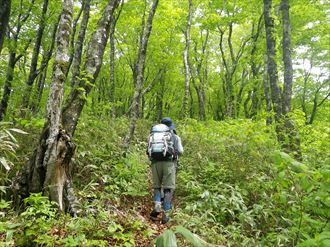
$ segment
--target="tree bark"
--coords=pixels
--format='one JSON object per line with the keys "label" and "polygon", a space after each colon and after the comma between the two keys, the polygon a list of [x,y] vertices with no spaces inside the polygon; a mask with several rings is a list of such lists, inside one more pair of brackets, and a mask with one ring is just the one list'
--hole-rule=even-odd
{"label": "tree bark", "polygon": [[25,88],[22,102],[21,107],[21,112],[23,116],[25,115],[27,108],[29,104],[30,97],[32,90],[32,86],[38,74],[37,73],[37,66],[40,48],[43,35],[46,23],[45,22],[45,18],[48,7],[48,0],[44,0],[41,17],[37,33],[37,37],[35,43],[33,51],[32,56],[29,75],[26,84]]}
{"label": "tree bark", "polygon": [[190,82],[191,78],[190,61],[189,57],[191,40],[190,33],[192,19],[193,11],[193,5],[192,0],[188,0],[189,6],[188,10],[188,14],[186,28],[184,33],[185,41],[185,46],[183,54],[184,69],[185,79],[185,92],[183,100],[183,117],[185,118],[189,116],[189,114],[190,110],[188,109],[189,105],[190,93]]}
{"label": "tree bark", "polygon": [[72,75],[71,84],[72,87],[76,86],[78,80],[77,75],[78,77],[80,73],[81,57],[82,59],[83,43],[85,38],[85,34],[87,29],[88,19],[89,21],[90,4],[91,0],[86,0],[84,1],[83,14],[83,18],[81,22],[76,43],[74,48],[73,61]]}
{"label": "tree bark", "polygon": [[145,58],[146,60],[147,49],[148,43],[152,28],[152,24],[153,20],[157,7],[159,0],[153,0],[152,6],[150,11],[146,25],[145,30],[142,30],[143,34],[141,37],[141,40],[139,48],[137,61],[135,70],[136,74],[136,82],[134,83],[135,89],[133,98],[131,116],[129,130],[124,140],[123,146],[126,152],[128,148],[134,134],[136,124],[139,114],[141,99],[142,92],[143,88],[144,80]]}
{"label": "tree bark", "polygon": [[[195,89],[197,94],[199,109],[199,118],[202,122],[206,119],[205,108],[205,97],[206,99],[205,92],[205,85],[207,78],[207,67],[206,65],[204,69],[204,61],[206,58],[206,50],[209,34],[209,30],[207,30],[206,33],[204,41],[202,41],[202,53],[199,55],[202,57],[198,58],[197,43],[194,48],[195,52],[195,60],[197,68],[196,71],[199,84],[193,83]],[[203,35],[202,29],[201,32],[201,39]],[[192,81],[195,82],[195,80]]]}
{"label": "tree bark", "polygon": [[284,85],[282,97],[283,99],[282,110],[284,115],[291,111],[292,86],[293,77],[293,73],[291,53],[291,27],[289,13],[289,1],[287,0],[282,0],[281,3],[282,16],[283,32],[283,52],[284,74]]}
{"label": "tree bark", "polygon": [[[283,97],[281,97],[281,92],[278,83],[278,75],[277,66],[275,58],[275,30],[274,21],[271,15],[272,1],[270,0],[264,0],[264,14],[266,33],[268,64],[268,73],[270,81],[272,98],[273,108],[275,112],[275,117],[277,138],[283,149],[287,152],[293,154],[296,159],[301,160],[302,157],[300,147],[300,139],[294,126],[293,122],[285,112],[292,107],[286,104],[291,102],[292,84],[292,68],[285,68],[285,83],[287,83]],[[283,58],[286,62],[284,64],[285,66],[292,65],[292,61],[287,61],[287,60],[291,60],[291,56],[287,54],[283,54]],[[283,36],[283,42],[288,46],[288,37]],[[287,53],[290,49],[290,47],[284,47],[284,53]],[[288,5],[284,3],[284,9],[288,10]],[[285,20],[283,25],[287,25],[289,20]],[[284,14],[283,18],[288,17],[288,12],[287,15]],[[283,35],[287,35],[288,33],[284,31]],[[287,30],[288,26],[283,28]],[[283,108],[285,105],[286,109]]]}
{"label": "tree bark", "polygon": [[[109,35],[110,26],[111,22],[111,17],[114,11],[118,4],[118,0],[109,0],[100,20],[98,22],[96,30],[92,35],[87,49],[86,56],[86,61],[83,67],[83,71],[87,74],[84,76],[87,80],[79,80],[77,87],[73,88],[69,96],[63,109],[62,116],[62,121],[63,127],[67,133],[73,136],[81,113],[86,102],[86,97],[90,92],[99,73],[102,63],[104,52]],[[78,88],[83,88],[84,92],[79,91]]]}
{"label": "tree bark", "polygon": [[1,53],[1,52],[5,36],[6,36],[6,32],[9,21],[10,14],[11,8],[11,0],[0,0],[0,55]]}
{"label": "tree bark", "polygon": [[67,68],[66,74],[65,74],[67,79],[73,61],[75,46],[75,39],[78,23],[81,17],[83,10],[85,6],[85,0],[83,0],[81,6],[77,15],[73,22],[72,33],[70,41],[70,56]]}
{"label": "tree bark", "polygon": [[260,88],[260,83],[258,83],[258,79],[259,73],[261,66],[256,64],[256,60],[257,45],[258,39],[260,35],[262,24],[262,19],[263,19],[261,14],[258,21],[257,28],[255,28],[255,24],[253,24],[252,30],[252,34],[253,46],[251,52],[251,64],[252,76],[254,84],[254,85],[251,92],[251,110],[248,116],[250,118],[254,118],[256,115],[258,111],[260,99],[260,92],[259,94]]}
{"label": "tree bark", "polygon": [[275,110],[275,119],[278,123],[282,117],[282,113],[281,94],[280,89],[278,83],[278,73],[276,61],[275,59],[276,55],[275,27],[274,20],[272,16],[272,0],[263,0],[264,4],[264,17],[266,34],[267,54],[267,67],[268,75],[270,83],[271,91],[271,96],[274,112]]}
{"label": "tree bark", "polygon": [[[64,199],[65,193],[69,178],[69,163],[74,151],[75,147],[71,141],[70,136],[61,129],[61,108],[63,97],[63,85],[66,79],[65,75],[68,64],[69,40],[71,31],[73,4],[73,0],[65,0],[63,6],[56,39],[57,46],[55,54],[51,86],[47,104],[47,112],[46,123],[40,138],[38,146],[28,164],[22,172],[15,182],[15,188],[19,188],[18,192],[22,197],[26,197],[32,192],[38,192],[42,191],[52,200],[57,202],[60,210],[65,210]],[[70,208],[74,211],[72,204]]]}
{"label": "tree bark", "polygon": [[314,94],[313,103],[312,111],[310,115],[309,120],[305,123],[308,124],[313,124],[317,111],[317,110],[325,101],[329,99],[330,95],[330,94],[329,90],[325,97],[319,102],[318,103],[319,93],[321,89],[322,89],[324,85],[328,85],[328,90],[330,87],[330,81],[326,81],[320,85],[317,89]]}
{"label": "tree bark", "polygon": [[[14,73],[14,69],[15,65],[18,60],[16,60],[16,53],[12,51],[10,51],[9,55],[9,59],[8,66],[7,70],[5,84],[4,82],[3,95],[0,104],[0,121],[2,121],[6,113],[11,92],[12,84]],[[14,42],[15,45],[18,42]]]}
{"label": "tree bark", "polygon": [[36,114],[39,108],[40,103],[43,93],[45,82],[47,75],[48,65],[50,60],[52,56],[55,45],[56,39],[56,34],[61,15],[59,15],[57,22],[54,24],[52,33],[51,38],[51,43],[49,47],[48,46],[46,50],[44,50],[43,55],[41,62],[41,64],[37,71],[37,76],[39,76],[38,83],[35,93],[36,97],[33,97],[34,100],[30,103],[29,107],[31,110],[32,114]]}
{"label": "tree bark", "polygon": [[268,67],[267,56],[265,56],[264,59],[264,64],[263,81],[264,93],[266,105],[266,110],[267,114],[266,119],[266,124],[268,125],[272,124],[273,120],[272,116],[271,118],[272,109],[272,105],[270,93],[270,85],[268,73]]}
{"label": "tree bark", "polygon": [[110,62],[110,76],[109,81],[110,85],[109,92],[109,101],[111,105],[111,114],[113,118],[116,116],[116,108],[114,104],[115,102],[115,91],[116,89],[115,74],[115,33],[117,20],[119,19],[124,2],[124,0],[122,0],[121,5],[120,3],[120,8],[116,17],[115,18],[113,14],[110,30],[110,35],[109,39],[110,45],[110,58],[109,56]]}
{"label": "tree bark", "polygon": [[156,119],[159,123],[163,117],[163,102],[165,87],[165,75],[166,71],[161,71],[161,74],[159,82],[160,84],[160,88],[158,92],[157,91],[156,104],[157,114]]}

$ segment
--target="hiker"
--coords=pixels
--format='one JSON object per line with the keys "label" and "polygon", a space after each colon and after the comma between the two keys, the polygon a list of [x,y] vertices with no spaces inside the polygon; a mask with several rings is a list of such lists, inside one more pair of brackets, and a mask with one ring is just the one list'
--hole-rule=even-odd
{"label": "hiker", "polygon": [[[151,220],[157,220],[158,215],[161,213],[161,207],[163,206],[162,224],[166,224],[169,220],[169,212],[171,208],[171,202],[175,188],[176,170],[179,155],[183,154],[183,149],[180,137],[176,133],[175,126],[170,118],[163,118],[160,124],[153,126],[149,137],[147,153],[151,162],[152,176],[154,192],[154,196],[153,198],[155,205],[150,215]],[[162,188],[164,193],[163,204],[162,203]]]}

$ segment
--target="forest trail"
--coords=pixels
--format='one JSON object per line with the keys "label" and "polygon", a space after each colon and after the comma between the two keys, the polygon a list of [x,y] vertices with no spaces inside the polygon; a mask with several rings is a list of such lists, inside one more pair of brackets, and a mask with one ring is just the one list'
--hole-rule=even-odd
{"label": "forest trail", "polygon": [[[149,182],[149,194],[142,197],[140,201],[139,200],[140,206],[138,209],[138,213],[141,217],[141,220],[148,225],[148,228],[153,231],[153,234],[148,238],[141,238],[141,242],[140,243],[138,239],[135,246],[139,247],[150,246],[153,241],[159,236],[167,229],[169,229],[176,224],[175,220],[173,218],[166,224],[162,224],[161,222],[162,212],[158,217],[159,220],[155,221],[151,220],[150,218],[150,214],[154,206],[152,199],[152,195],[151,180]],[[176,202],[176,200],[175,195],[172,202],[172,204],[174,209],[178,206]],[[149,177],[150,179],[151,174],[150,172]]]}

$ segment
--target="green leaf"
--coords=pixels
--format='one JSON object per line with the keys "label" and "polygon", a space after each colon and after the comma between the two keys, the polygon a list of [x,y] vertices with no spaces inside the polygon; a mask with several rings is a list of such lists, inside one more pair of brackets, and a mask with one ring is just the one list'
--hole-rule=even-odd
{"label": "green leaf", "polygon": [[182,226],[176,226],[175,228],[175,232],[180,234],[188,241],[194,246],[197,247],[203,247],[204,245],[199,237],[198,237],[187,229]]}
{"label": "green leaf", "polygon": [[2,163],[2,164],[7,171],[11,170],[10,169],[10,167],[8,163],[5,158],[1,157],[0,158],[0,163]]}
{"label": "green leaf", "polygon": [[10,128],[12,129],[8,129],[11,131],[22,134],[28,134],[28,133],[22,130],[14,128]]}
{"label": "green leaf", "polygon": [[171,230],[165,230],[156,240],[156,247],[169,247],[169,246],[173,247],[177,247],[176,237],[173,231]]}

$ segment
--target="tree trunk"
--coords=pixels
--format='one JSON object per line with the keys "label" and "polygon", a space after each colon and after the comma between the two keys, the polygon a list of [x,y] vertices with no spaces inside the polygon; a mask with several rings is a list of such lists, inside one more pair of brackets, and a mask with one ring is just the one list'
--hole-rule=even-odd
{"label": "tree trunk", "polygon": [[264,93],[266,105],[266,110],[267,114],[266,119],[266,124],[268,125],[272,124],[273,120],[272,116],[271,118],[272,110],[272,104],[270,94],[270,85],[268,73],[268,67],[267,56],[265,56],[264,59],[264,66],[263,79]]}
{"label": "tree trunk", "polygon": [[124,2],[123,0],[122,1],[120,5],[120,8],[116,17],[113,16],[112,19],[110,30],[110,35],[109,39],[110,45],[110,76],[109,81],[110,85],[109,92],[109,101],[111,105],[111,114],[113,118],[116,116],[116,111],[114,103],[115,103],[115,92],[116,88],[115,75],[115,34],[117,20],[119,19]]}
{"label": "tree trunk", "polygon": [[0,0],[0,55],[1,53],[2,47],[6,33],[7,27],[9,20],[11,8],[11,0]]}
{"label": "tree trunk", "polygon": [[184,34],[185,40],[185,46],[183,54],[184,67],[185,81],[185,92],[183,100],[183,117],[185,118],[189,116],[189,112],[190,112],[188,108],[189,106],[190,92],[190,82],[191,78],[190,63],[189,59],[190,45],[191,41],[190,34],[191,25],[193,12],[193,5],[192,0],[188,0],[189,4],[188,14],[187,21],[186,29]]}
{"label": "tree trunk", "polygon": [[[201,58],[198,58],[197,43],[194,48],[195,54],[195,63],[197,64],[197,68],[196,71],[199,84],[193,83],[195,89],[197,94],[199,109],[199,118],[202,122],[206,119],[205,108],[205,84],[207,80],[207,66],[204,68],[204,61],[206,57],[206,50],[209,34],[209,30],[207,30],[206,33],[205,39],[202,43],[202,53],[200,54]],[[201,39],[203,33],[201,29]],[[195,80],[192,81],[195,82]]]}
{"label": "tree trunk", "polygon": [[153,20],[157,7],[159,0],[154,0],[148,18],[145,30],[142,30],[143,34],[141,40],[138,53],[138,57],[135,70],[136,72],[136,76],[135,89],[133,98],[131,115],[129,131],[124,140],[123,146],[126,152],[128,148],[134,134],[136,124],[139,114],[141,100],[141,96],[144,82],[144,76],[145,62],[147,50],[148,43],[152,28],[152,24]]}
{"label": "tree trunk", "polygon": [[276,53],[275,28],[274,19],[272,16],[272,0],[264,0],[264,17],[266,34],[267,54],[267,67],[271,90],[271,96],[274,112],[275,110],[275,119],[278,123],[282,117],[282,113],[281,94],[280,89],[278,83],[278,73],[277,66],[275,58],[276,58]]}
{"label": "tree trunk", "polygon": [[21,112],[23,116],[25,115],[27,108],[29,104],[30,97],[32,90],[32,86],[38,74],[37,73],[37,66],[40,48],[43,35],[46,23],[45,22],[45,18],[48,7],[48,0],[44,0],[41,17],[37,33],[37,36],[35,44],[33,51],[28,79],[26,83],[26,85],[21,106]]}
{"label": "tree trunk", "polygon": [[283,47],[283,52],[284,74],[284,85],[282,97],[282,113],[284,116],[284,130],[289,140],[283,146],[288,152],[292,152],[295,157],[301,161],[302,157],[300,146],[300,138],[294,125],[294,123],[287,114],[291,111],[291,106],[293,73],[291,53],[291,27],[289,15],[289,0],[282,0],[281,3],[282,16],[283,32],[283,41],[282,39]]}
{"label": "tree trunk", "polygon": [[156,119],[159,123],[163,117],[163,102],[165,87],[165,72],[164,72],[160,74],[162,75],[161,76],[159,81],[160,85],[160,90],[157,92],[156,103],[157,114]]}
{"label": "tree trunk", "polygon": [[43,93],[45,82],[47,75],[48,65],[53,53],[54,47],[55,47],[56,35],[57,30],[61,15],[59,15],[59,17],[56,23],[54,24],[52,33],[51,38],[51,43],[49,47],[45,50],[44,51],[40,67],[38,69],[37,73],[39,76],[38,84],[35,93],[36,97],[33,97],[34,100],[31,102],[29,107],[31,110],[32,114],[36,114],[39,108],[40,103]]}
{"label": "tree trunk", "polygon": [[[84,80],[79,80],[77,87],[73,88],[69,96],[63,109],[62,115],[62,121],[63,127],[67,133],[73,136],[81,113],[86,102],[85,98],[90,92],[99,73],[102,63],[104,52],[109,35],[111,20],[114,10],[117,6],[119,0],[109,0],[108,4],[105,9],[100,20],[98,22],[96,31],[91,35],[91,39],[88,46],[86,54],[86,61],[82,70],[86,72],[85,78],[88,79],[88,83]],[[84,88],[84,92],[79,91],[77,88]]]}
{"label": "tree trunk", "polygon": [[283,101],[282,106],[282,113],[285,115],[289,112],[291,111],[292,85],[293,75],[292,61],[291,54],[291,28],[289,14],[289,1],[287,0],[282,0],[281,3],[282,16],[283,30],[283,52],[284,74],[284,85],[282,97]]}
{"label": "tree trunk", "polygon": [[[27,196],[31,192],[45,191],[49,195],[51,199],[57,201],[61,210],[69,208],[74,214],[78,210],[73,192],[71,179],[69,175],[69,164],[75,149],[75,145],[71,142],[80,114],[85,102],[80,96],[76,90],[72,90],[69,99],[61,114],[60,102],[63,96],[63,85],[68,62],[69,31],[71,23],[72,13],[72,0],[66,0],[63,11],[58,33],[58,47],[55,57],[53,75],[53,81],[47,107],[48,116],[47,121],[40,139],[39,144],[28,166],[21,173],[14,183],[14,187],[21,197]],[[89,44],[87,51],[87,56],[84,68],[90,81],[84,84],[81,80],[79,85],[84,88],[87,95],[90,91],[100,69],[106,43],[109,33],[110,20],[118,1],[116,0],[110,0],[100,20]],[[68,207],[64,206],[67,201]]]}
{"label": "tree trunk", "polygon": [[66,73],[65,74],[67,79],[73,61],[75,46],[75,36],[79,20],[80,20],[83,10],[85,6],[85,0],[83,0],[81,6],[77,15],[73,22],[72,33],[70,41],[70,56],[68,64]]}
{"label": "tree trunk", "polygon": [[[69,40],[71,31],[73,4],[73,0],[65,0],[64,2],[56,40],[57,46],[55,54],[53,69],[52,82],[47,104],[47,113],[46,122],[37,147],[29,164],[17,179],[15,188],[19,188],[18,192],[22,197],[26,197],[29,193],[42,191],[52,200],[57,202],[60,210],[65,210],[64,199],[65,187],[69,179],[69,163],[74,151],[75,147],[71,141],[70,136],[61,129],[61,108],[63,96],[63,85],[66,79],[65,74],[67,67],[69,58],[68,54],[69,44]],[[70,208],[74,211],[72,204]]]}
{"label": "tree trunk", "polygon": [[257,114],[259,106],[260,98],[260,94],[259,92],[260,88],[260,84],[258,78],[261,65],[257,66],[256,62],[257,42],[260,35],[262,24],[262,18],[264,16],[260,16],[258,21],[257,28],[255,28],[255,24],[253,24],[252,33],[253,46],[251,52],[251,64],[252,76],[254,84],[253,88],[251,92],[251,110],[248,117],[250,118],[254,118]]}
{"label": "tree trunk", "polygon": [[[271,15],[272,1],[270,0],[264,0],[264,14],[266,33],[268,64],[268,73],[270,81],[272,98],[273,108],[275,112],[275,117],[277,138],[283,149],[287,152],[293,154],[295,158],[301,160],[300,139],[295,129],[293,122],[286,114],[291,106],[286,104],[291,102],[292,87],[292,63],[290,54],[286,54],[290,49],[290,47],[283,47],[284,52],[283,57],[285,68],[285,82],[286,84],[284,90],[283,98],[281,98],[281,92],[278,83],[278,75],[277,66],[275,58],[275,30],[274,21]],[[286,32],[291,28],[288,25],[288,19],[283,22],[284,27],[283,46],[290,44],[290,38],[284,36],[290,34]],[[287,2],[281,8],[287,9],[284,12],[288,10]],[[284,18],[288,17],[288,12],[282,16]],[[288,64],[291,68],[287,68]]]}
{"label": "tree trunk", "polygon": [[241,105],[243,98],[243,92],[246,85],[245,79],[247,75],[247,71],[244,69],[243,69],[241,77],[241,81],[239,90],[237,96],[236,109],[235,113],[236,111],[236,117],[239,118],[241,109]]}
{"label": "tree trunk", "polygon": [[[14,68],[17,61],[16,58],[16,53],[12,51],[10,51],[9,56],[8,69],[7,67],[6,79],[4,84],[3,95],[0,104],[0,121],[2,121],[6,113],[11,92],[13,76],[14,76]],[[16,41],[15,44],[17,43]]]}
{"label": "tree trunk", "polygon": [[314,94],[313,102],[313,106],[311,114],[309,120],[305,123],[308,124],[312,124],[314,121],[317,111],[317,110],[325,101],[329,99],[330,95],[330,94],[329,90],[327,94],[319,103],[318,101],[319,93],[322,88],[323,88],[324,84],[329,84],[328,85],[328,89],[330,85],[330,82],[328,81],[326,81],[323,85],[323,83],[320,85]]}
{"label": "tree trunk", "polygon": [[45,83],[47,75],[47,66],[44,71],[41,72],[37,78],[37,88],[36,88],[34,100],[32,101],[29,108],[30,108],[33,115],[34,115],[39,111],[40,103],[42,98],[43,92],[44,86],[45,88]]}
{"label": "tree trunk", "polygon": [[91,0],[86,0],[84,1],[83,14],[83,18],[81,22],[79,31],[77,39],[74,50],[73,59],[73,65],[72,74],[71,85],[72,87],[76,86],[78,80],[77,75],[78,77],[80,73],[81,57],[82,59],[83,43],[85,38],[85,34],[87,29],[88,19],[89,21],[90,4]]}

